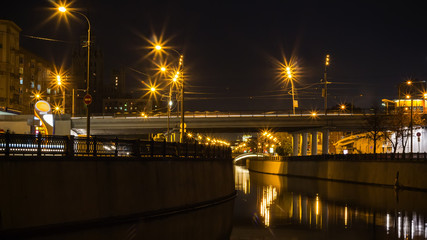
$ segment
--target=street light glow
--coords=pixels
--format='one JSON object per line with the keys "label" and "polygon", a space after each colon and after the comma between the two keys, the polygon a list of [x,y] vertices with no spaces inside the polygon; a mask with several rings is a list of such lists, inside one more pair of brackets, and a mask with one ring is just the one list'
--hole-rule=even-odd
{"label": "street light glow", "polygon": [[68,10],[63,6],[61,6],[57,9],[61,12],[65,12]]}
{"label": "street light glow", "polygon": [[159,45],[156,45],[155,48],[157,50],[161,50],[163,48]]}

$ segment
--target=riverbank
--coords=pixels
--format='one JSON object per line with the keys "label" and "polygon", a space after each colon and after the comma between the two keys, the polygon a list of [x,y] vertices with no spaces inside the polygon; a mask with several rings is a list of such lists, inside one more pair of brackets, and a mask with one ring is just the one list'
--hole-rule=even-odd
{"label": "riverbank", "polygon": [[394,160],[383,160],[377,161],[358,159],[358,160],[330,158],[325,157],[320,160],[319,158],[310,158],[302,157],[299,161],[297,156],[290,159],[286,159],[282,160],[265,158],[251,158],[246,161],[247,168],[251,171],[272,174],[313,178],[346,182],[382,185],[393,187],[427,191],[427,178],[424,177],[427,171],[427,162],[423,161],[404,160],[400,159]]}

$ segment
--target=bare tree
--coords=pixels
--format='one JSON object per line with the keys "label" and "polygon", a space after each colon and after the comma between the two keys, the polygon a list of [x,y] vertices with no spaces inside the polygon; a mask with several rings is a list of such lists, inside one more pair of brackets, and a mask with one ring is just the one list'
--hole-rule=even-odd
{"label": "bare tree", "polygon": [[385,137],[387,130],[387,117],[384,113],[380,112],[378,108],[374,107],[373,109],[374,113],[373,115],[369,115],[365,117],[366,122],[367,138],[372,140],[373,142],[373,153],[376,154],[377,150],[377,142],[383,139],[385,139]]}

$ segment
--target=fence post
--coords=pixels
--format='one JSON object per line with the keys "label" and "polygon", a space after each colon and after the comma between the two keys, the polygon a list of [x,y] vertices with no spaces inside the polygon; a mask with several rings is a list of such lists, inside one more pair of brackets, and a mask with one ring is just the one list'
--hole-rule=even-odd
{"label": "fence post", "polygon": [[68,142],[67,147],[67,156],[72,157],[74,156],[74,137],[73,135],[69,135],[71,136],[67,137],[67,144]]}
{"label": "fence post", "polygon": [[37,138],[37,156],[41,156],[41,140],[42,136],[41,133],[38,133]]}
{"label": "fence post", "polygon": [[140,150],[140,143],[139,139],[137,139],[134,141],[133,154],[133,155],[137,157],[141,157]]}
{"label": "fence post", "polygon": [[10,135],[9,131],[7,131],[5,137],[6,144],[5,149],[5,156],[9,156],[10,152]]}
{"label": "fence post", "polygon": [[195,140],[194,145],[194,158],[198,157],[197,156],[197,140]]}
{"label": "fence post", "polygon": [[163,144],[163,157],[166,157],[166,146],[167,148],[166,143],[166,139],[164,139]]}
{"label": "fence post", "polygon": [[115,157],[118,157],[118,146],[119,148],[118,143],[118,137],[116,137],[115,140]]}
{"label": "fence post", "polygon": [[154,157],[154,141],[151,137],[150,144],[150,156],[153,157]]}
{"label": "fence post", "polygon": [[188,139],[185,143],[185,157],[188,158]]}
{"label": "fence post", "polygon": [[97,155],[97,145],[96,136],[93,136],[93,156],[96,157]]}

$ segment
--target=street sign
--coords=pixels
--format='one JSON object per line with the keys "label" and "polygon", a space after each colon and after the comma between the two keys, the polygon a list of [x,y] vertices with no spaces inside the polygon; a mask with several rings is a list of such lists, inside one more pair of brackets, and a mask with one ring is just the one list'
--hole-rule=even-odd
{"label": "street sign", "polygon": [[84,97],[84,103],[87,105],[91,104],[92,100],[92,96],[90,94],[86,94]]}

